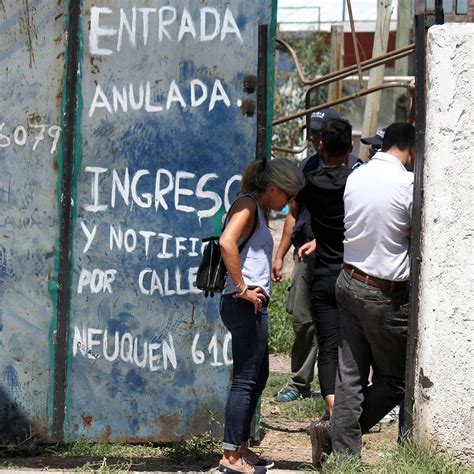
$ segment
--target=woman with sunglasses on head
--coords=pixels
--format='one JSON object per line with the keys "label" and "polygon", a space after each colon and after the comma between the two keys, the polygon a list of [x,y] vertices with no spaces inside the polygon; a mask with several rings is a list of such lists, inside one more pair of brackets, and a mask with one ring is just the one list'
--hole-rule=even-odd
{"label": "woman with sunglasses on head", "polygon": [[[281,158],[268,161],[257,161],[248,166],[243,175],[240,195],[230,209],[225,228],[219,242],[224,262],[228,273],[220,304],[220,313],[224,324],[232,336],[233,378],[226,406],[223,448],[224,452],[219,467],[219,472],[238,473],[264,472],[274,464],[259,457],[249,449],[250,425],[260,396],[266,384],[269,372],[268,345],[268,313],[267,308],[270,296],[273,241],[268,225],[268,211],[273,210],[280,211],[303,187],[303,178],[296,166],[289,160]],[[250,237],[239,253],[239,245],[250,233]]]}

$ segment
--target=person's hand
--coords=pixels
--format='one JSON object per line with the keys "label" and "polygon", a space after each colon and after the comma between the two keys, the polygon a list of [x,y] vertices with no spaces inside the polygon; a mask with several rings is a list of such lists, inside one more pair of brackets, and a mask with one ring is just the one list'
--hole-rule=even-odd
{"label": "person's hand", "polygon": [[251,302],[254,306],[254,313],[257,314],[261,309],[263,304],[266,300],[266,297],[261,288],[259,287],[253,289],[248,289],[239,297]]}
{"label": "person's hand", "polygon": [[298,256],[300,261],[303,261],[304,258],[310,255],[315,251],[316,247],[316,241],[314,238],[313,240],[302,245],[298,250]]}
{"label": "person's hand", "polygon": [[281,272],[283,265],[283,259],[278,257],[274,259],[272,267],[272,281],[277,282],[284,280],[284,276],[281,273]]}

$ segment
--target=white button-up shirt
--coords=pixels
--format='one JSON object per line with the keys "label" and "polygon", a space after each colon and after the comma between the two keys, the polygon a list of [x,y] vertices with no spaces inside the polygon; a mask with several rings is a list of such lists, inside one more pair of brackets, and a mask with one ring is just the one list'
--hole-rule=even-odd
{"label": "white button-up shirt", "polygon": [[348,178],[344,195],[345,219],[344,262],[353,266],[367,274],[376,277],[393,281],[403,281],[409,279],[409,242],[412,210],[414,174],[408,171],[396,157],[388,153],[377,152],[371,161],[355,170]]}

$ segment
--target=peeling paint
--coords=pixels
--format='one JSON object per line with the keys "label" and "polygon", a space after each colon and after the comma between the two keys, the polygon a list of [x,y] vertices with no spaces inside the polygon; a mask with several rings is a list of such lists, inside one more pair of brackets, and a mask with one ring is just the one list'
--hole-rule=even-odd
{"label": "peeling paint", "polygon": [[434,384],[431,381],[428,377],[424,375],[423,368],[420,369],[419,382],[424,389],[425,387],[425,389],[433,387]]}
{"label": "peeling paint", "polygon": [[82,418],[83,424],[85,428],[89,428],[92,426],[93,422],[93,417],[89,415],[85,416],[83,414]]}

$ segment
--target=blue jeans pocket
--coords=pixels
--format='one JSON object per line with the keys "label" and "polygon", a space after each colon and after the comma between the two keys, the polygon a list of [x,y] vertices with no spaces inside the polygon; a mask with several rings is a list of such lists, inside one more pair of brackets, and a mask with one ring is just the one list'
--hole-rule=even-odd
{"label": "blue jeans pocket", "polygon": [[253,315],[253,305],[248,301],[240,299],[235,299],[231,296],[222,296],[220,304],[220,316],[225,326],[231,333],[233,337],[235,336],[242,335],[249,331],[252,321],[249,319],[253,316],[253,324],[255,327],[255,315]]}

